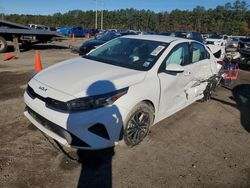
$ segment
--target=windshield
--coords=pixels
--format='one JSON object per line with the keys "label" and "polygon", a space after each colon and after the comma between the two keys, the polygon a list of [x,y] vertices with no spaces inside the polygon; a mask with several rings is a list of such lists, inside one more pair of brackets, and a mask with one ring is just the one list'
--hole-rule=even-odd
{"label": "windshield", "polygon": [[108,41],[117,37],[122,36],[118,33],[112,32],[107,32],[99,38],[97,39],[104,41]]}
{"label": "windshield", "polygon": [[146,71],[150,69],[155,63],[168,45],[168,43],[146,40],[137,39],[123,38],[117,38],[107,43],[86,55],[84,58],[95,60],[101,62],[132,69]]}

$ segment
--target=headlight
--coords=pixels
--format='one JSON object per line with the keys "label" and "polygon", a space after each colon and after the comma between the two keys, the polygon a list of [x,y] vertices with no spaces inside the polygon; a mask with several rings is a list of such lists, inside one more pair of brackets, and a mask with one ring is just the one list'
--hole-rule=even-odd
{"label": "headlight", "polygon": [[85,97],[77,99],[72,100],[67,102],[66,104],[69,111],[77,111],[94,109],[103,107],[109,105],[113,104],[114,102],[122,96],[126,94],[128,90],[128,86],[127,88],[121,89],[110,93],[93,96]]}

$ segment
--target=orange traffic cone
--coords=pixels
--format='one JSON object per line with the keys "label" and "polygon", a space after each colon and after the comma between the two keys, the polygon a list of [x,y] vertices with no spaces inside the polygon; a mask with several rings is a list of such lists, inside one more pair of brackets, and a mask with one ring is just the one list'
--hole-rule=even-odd
{"label": "orange traffic cone", "polygon": [[8,53],[4,55],[3,61],[11,60],[12,59],[16,58],[16,56],[17,55]]}
{"label": "orange traffic cone", "polygon": [[72,37],[72,43],[76,42],[75,41],[75,36],[73,32]]}
{"label": "orange traffic cone", "polygon": [[38,72],[42,70],[42,66],[40,57],[40,53],[39,50],[36,50],[35,66],[35,72]]}

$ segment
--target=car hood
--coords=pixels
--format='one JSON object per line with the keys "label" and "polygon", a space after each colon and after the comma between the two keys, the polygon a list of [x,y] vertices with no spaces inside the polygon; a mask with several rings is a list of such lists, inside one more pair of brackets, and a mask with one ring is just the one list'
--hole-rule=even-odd
{"label": "car hood", "polygon": [[82,45],[85,46],[98,46],[103,44],[107,41],[97,40],[99,39],[94,39],[92,40],[87,41]]}
{"label": "car hood", "polygon": [[146,77],[146,72],[129,69],[95,61],[84,58],[76,58],[59,63],[44,70],[35,75],[33,79],[58,91],[68,94],[77,98],[80,97],[97,95],[107,93],[133,85],[142,81]]}

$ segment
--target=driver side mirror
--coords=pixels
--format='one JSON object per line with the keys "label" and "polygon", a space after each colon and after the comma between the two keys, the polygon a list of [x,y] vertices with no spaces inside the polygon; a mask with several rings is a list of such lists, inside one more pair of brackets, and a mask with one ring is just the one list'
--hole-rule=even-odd
{"label": "driver side mirror", "polygon": [[184,72],[184,68],[180,65],[178,64],[169,64],[167,65],[165,70],[168,72],[171,72],[180,73]]}

